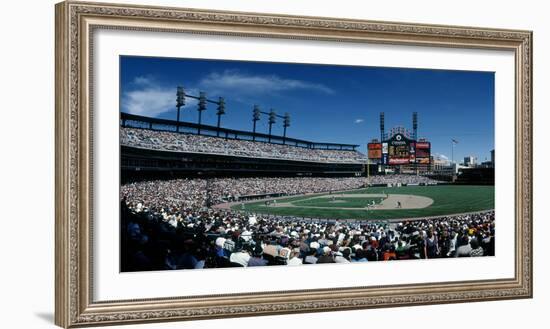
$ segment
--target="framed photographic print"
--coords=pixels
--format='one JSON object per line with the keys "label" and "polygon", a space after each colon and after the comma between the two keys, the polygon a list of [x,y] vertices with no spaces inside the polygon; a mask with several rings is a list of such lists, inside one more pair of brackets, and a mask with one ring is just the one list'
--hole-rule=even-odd
{"label": "framed photographic print", "polygon": [[524,298],[532,297],[532,32],[526,31],[184,9],[65,1],[56,5],[56,324],[63,327],[182,320]]}

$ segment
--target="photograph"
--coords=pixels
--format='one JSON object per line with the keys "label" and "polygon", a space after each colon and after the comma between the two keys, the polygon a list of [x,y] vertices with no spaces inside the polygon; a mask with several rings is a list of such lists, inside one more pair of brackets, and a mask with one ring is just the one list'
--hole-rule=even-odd
{"label": "photograph", "polygon": [[158,271],[330,264],[349,266],[351,275],[354,264],[384,261],[461,262],[464,267],[472,266],[468,257],[493,257],[499,252],[495,247],[495,72],[416,68],[138,56],[120,55],[119,59],[120,219],[120,258],[120,272]]}

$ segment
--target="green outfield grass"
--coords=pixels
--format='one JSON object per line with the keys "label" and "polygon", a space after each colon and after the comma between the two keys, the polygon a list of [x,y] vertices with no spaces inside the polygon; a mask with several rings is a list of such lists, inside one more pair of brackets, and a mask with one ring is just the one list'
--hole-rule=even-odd
{"label": "green outfield grass", "polygon": [[[466,186],[443,185],[439,186],[410,186],[390,188],[384,187],[373,187],[351,191],[334,193],[337,198],[343,202],[330,202],[332,198],[319,199],[314,196],[297,196],[278,199],[277,204],[290,202],[294,207],[265,206],[265,201],[253,202],[245,205],[245,210],[261,213],[307,217],[342,219],[392,219],[437,216],[494,209],[494,186]],[[429,197],[434,201],[429,207],[418,209],[364,210],[339,209],[343,208],[364,207],[367,201],[375,200],[375,202],[380,202],[379,198],[368,197],[364,198],[338,197],[338,194],[377,194],[381,193],[392,194],[405,194]],[[236,210],[242,210],[240,204],[231,207]],[[306,208],[312,206],[320,208]]]}

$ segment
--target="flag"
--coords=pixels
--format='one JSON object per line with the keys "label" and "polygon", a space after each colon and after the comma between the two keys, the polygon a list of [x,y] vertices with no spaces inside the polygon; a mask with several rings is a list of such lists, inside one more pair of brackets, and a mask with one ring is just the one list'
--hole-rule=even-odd
{"label": "flag", "polygon": [[457,144],[458,144],[458,141],[454,139],[452,139],[452,143]]}

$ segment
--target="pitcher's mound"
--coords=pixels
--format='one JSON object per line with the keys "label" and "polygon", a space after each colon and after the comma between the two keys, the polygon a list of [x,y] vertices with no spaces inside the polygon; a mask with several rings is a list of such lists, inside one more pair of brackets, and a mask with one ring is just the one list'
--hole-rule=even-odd
{"label": "pitcher's mound", "polygon": [[430,198],[422,196],[411,195],[395,194],[389,194],[387,198],[380,203],[370,208],[375,210],[414,209],[418,209],[425,208],[431,205],[434,201]]}

